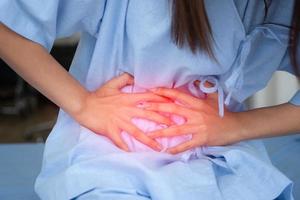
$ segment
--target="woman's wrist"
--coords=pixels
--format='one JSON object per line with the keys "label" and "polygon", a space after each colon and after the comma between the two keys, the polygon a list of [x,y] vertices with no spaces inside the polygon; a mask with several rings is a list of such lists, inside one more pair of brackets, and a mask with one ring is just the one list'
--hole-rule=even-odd
{"label": "woman's wrist", "polygon": [[90,92],[81,86],[80,86],[76,88],[72,94],[72,97],[67,98],[64,102],[60,107],[71,116],[75,119],[78,119],[80,115],[84,110],[87,100],[91,93],[92,92]]}
{"label": "woman's wrist", "polygon": [[19,35],[3,25],[0,25],[0,56],[8,65],[31,85],[54,103],[72,116],[81,111],[84,105],[84,101],[88,94],[88,91],[58,63],[47,51],[47,50],[38,44],[27,39]]}

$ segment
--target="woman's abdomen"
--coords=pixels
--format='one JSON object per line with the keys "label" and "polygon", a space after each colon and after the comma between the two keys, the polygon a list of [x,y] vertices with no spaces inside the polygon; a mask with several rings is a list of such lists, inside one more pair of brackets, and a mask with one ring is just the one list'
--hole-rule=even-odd
{"label": "woman's abdomen", "polygon": [[[156,122],[141,118],[132,118],[132,123],[138,128],[146,134],[150,132],[155,131],[161,129],[168,128],[168,126],[164,124],[161,124]],[[135,152],[146,151],[154,151],[153,149],[142,143],[137,140],[128,133],[126,131],[122,131],[121,134],[123,139],[127,144],[130,150],[131,151]],[[166,150],[168,148],[173,147],[181,143],[189,140],[192,138],[192,134],[186,134],[188,135],[184,135],[172,137],[157,138],[156,140],[160,143],[163,148],[162,152]],[[122,92],[127,93],[136,93],[143,92],[147,91],[145,89],[130,85],[131,86],[126,86],[122,88]],[[165,116],[168,116],[175,124],[180,125],[185,123],[185,119],[183,117],[176,115],[172,114],[169,114]]]}

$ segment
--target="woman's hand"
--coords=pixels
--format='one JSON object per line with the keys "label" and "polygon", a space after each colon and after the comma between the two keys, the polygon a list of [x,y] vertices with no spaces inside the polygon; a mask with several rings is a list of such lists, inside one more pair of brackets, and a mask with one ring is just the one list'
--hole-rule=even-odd
{"label": "woman's hand", "polygon": [[192,138],[191,140],[180,144],[167,150],[168,153],[176,154],[198,146],[217,145],[224,145],[236,142],[240,140],[238,132],[244,131],[238,119],[238,113],[233,113],[226,110],[223,118],[219,117],[217,94],[211,94],[205,99],[200,99],[174,89],[162,88],[159,88],[152,90],[155,94],[172,99],[181,103],[183,105],[179,105],[174,103],[148,103],[146,109],[150,111],[160,111],[168,113],[172,113],[184,117],[186,121],[183,125],[174,125],[167,128],[151,132],[148,135],[153,138],[162,137],[169,137],[188,134],[192,134]]}
{"label": "woman's hand", "polygon": [[128,147],[121,137],[121,129],[132,135],[134,138],[156,150],[161,150],[160,144],[149,137],[138,128],[132,124],[131,119],[134,117],[144,118],[153,121],[169,125],[173,122],[166,117],[159,114],[153,111],[146,110],[136,107],[141,102],[147,101],[154,102],[165,102],[170,101],[165,98],[150,92],[130,94],[121,92],[120,89],[125,86],[133,84],[133,77],[126,73],[109,81],[97,90],[89,93],[89,94],[86,98],[85,103],[81,111],[72,116],[82,125],[97,133],[104,135],[111,139],[118,147],[126,151],[129,151]]}

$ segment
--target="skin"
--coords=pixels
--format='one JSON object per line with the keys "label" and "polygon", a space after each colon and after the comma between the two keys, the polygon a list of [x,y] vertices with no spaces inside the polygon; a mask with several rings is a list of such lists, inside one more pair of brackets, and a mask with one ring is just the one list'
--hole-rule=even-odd
{"label": "skin", "polygon": [[153,139],[145,135],[145,134],[130,122],[131,118],[136,117],[146,118],[151,120],[170,125],[171,121],[167,118],[152,111],[143,110],[136,107],[140,101],[167,102],[167,99],[158,95],[148,92],[137,94],[126,94],[121,92],[120,88],[126,85],[133,83],[133,78],[128,74],[124,74],[109,81],[95,91],[88,91],[61,66],[47,51],[44,47],[23,37],[12,31],[4,25],[0,23],[0,57],[15,71],[29,83],[66,112],[80,124],[98,134],[106,135],[110,139],[120,148],[128,152],[128,147],[123,141],[120,136],[120,130],[124,130],[141,142],[149,146],[155,150],[161,150],[160,144]]}
{"label": "skin", "polygon": [[[225,145],[244,140],[250,139],[284,135],[294,132],[300,132],[300,107],[288,103],[272,107],[236,113],[225,110],[225,115],[222,119],[218,116],[217,94],[211,94],[205,100],[199,99],[175,89],[162,88],[139,94],[126,94],[121,92],[120,88],[133,83],[133,77],[127,74],[116,77],[94,91],[88,91],[61,66],[47,51],[44,47],[17,34],[2,24],[0,24],[0,57],[15,71],[29,83],[66,112],[80,124],[96,133],[101,134],[111,139],[114,144],[127,152],[128,148],[120,136],[120,131],[124,130],[143,143],[159,151],[162,147],[153,139],[159,137],[168,137],[176,135],[193,134],[192,140],[169,149],[169,153],[175,154],[198,146]],[[153,132],[148,136],[131,123],[132,117],[139,117],[144,118],[168,125],[168,128]],[[173,113],[186,117],[186,123],[180,126],[176,125],[163,115],[158,115],[162,112]],[[138,108],[137,104],[144,101],[148,103],[142,108]],[[173,104],[175,100],[184,104],[182,105]]]}
{"label": "skin", "polygon": [[174,113],[182,116],[186,119],[186,123],[182,125],[176,125],[160,130],[148,134],[151,138],[178,136],[176,135],[192,134],[193,136],[190,141],[180,144],[172,148],[167,149],[167,153],[176,154],[198,146],[210,146],[227,145],[245,140],[262,138],[286,135],[297,132],[300,132],[300,107],[289,103],[241,112],[230,112],[225,109],[225,114],[223,118],[219,117],[218,113],[217,94],[211,94],[204,100],[199,99],[175,89],[162,88],[158,88],[151,91],[154,93],[172,99],[175,101],[180,101],[183,105],[174,104],[172,103],[149,103],[146,109],[153,111],[162,111],[169,113]]}

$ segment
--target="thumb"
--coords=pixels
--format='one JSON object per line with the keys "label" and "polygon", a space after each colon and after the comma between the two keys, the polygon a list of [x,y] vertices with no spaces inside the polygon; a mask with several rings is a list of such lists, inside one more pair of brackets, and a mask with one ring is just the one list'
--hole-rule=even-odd
{"label": "thumb", "polygon": [[132,85],[134,82],[134,77],[127,73],[123,73],[123,74],[116,77],[114,77],[110,80],[106,82],[103,86],[99,87],[95,92],[98,96],[103,96],[112,95],[120,93],[120,89],[125,86],[128,85]]}
{"label": "thumb", "polygon": [[120,89],[125,86],[128,85],[132,85],[134,82],[134,77],[128,73],[127,74],[126,72],[118,76],[113,78],[106,83],[105,85],[109,87],[110,88]]}

